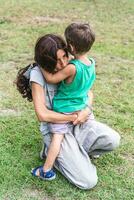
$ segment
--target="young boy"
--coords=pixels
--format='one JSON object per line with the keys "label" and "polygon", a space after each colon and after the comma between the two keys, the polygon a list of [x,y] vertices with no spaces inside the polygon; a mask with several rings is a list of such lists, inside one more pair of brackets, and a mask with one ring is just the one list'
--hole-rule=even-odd
{"label": "young boy", "polygon": [[[95,35],[88,24],[78,23],[73,23],[67,27],[65,31],[65,35],[68,47],[69,52],[74,56],[74,59],[70,61],[68,65],[63,67],[59,64],[60,67],[55,68],[55,73],[49,73],[46,68],[46,71],[42,70],[43,75],[44,75],[47,82],[52,83],[60,83],[57,94],[54,96],[53,103],[53,110],[57,112],[68,114],[75,112],[76,113],[81,110],[87,107],[91,108],[89,104],[88,105],[89,99],[88,94],[92,87],[95,80],[95,61],[87,56],[88,51],[90,50],[95,40]],[[68,127],[71,123],[58,124],[54,124],[50,123],[50,130],[53,134],[52,141],[49,148],[45,164],[41,169],[39,168],[33,169],[32,174],[41,178],[45,180],[51,180],[55,178],[55,174],[52,169],[53,165],[58,154],[60,150],[60,146],[64,135],[68,133]],[[65,52],[62,50],[58,50],[57,54],[58,54],[59,58]],[[45,173],[50,174],[50,178],[45,178]],[[90,123],[89,119],[84,123]],[[37,169],[39,171],[37,174]],[[64,63],[64,56],[63,61]]]}

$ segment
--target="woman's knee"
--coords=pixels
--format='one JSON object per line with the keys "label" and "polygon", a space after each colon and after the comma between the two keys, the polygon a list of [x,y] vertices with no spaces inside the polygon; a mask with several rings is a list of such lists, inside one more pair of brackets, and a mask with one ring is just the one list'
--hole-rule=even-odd
{"label": "woman's knee", "polygon": [[84,190],[88,190],[93,188],[97,185],[98,179],[98,178],[97,174],[95,174],[91,176],[86,176],[81,185],[82,186],[77,186]]}
{"label": "woman's knee", "polygon": [[74,180],[74,184],[78,187],[84,190],[88,190],[94,188],[96,185],[98,181],[97,171],[95,166],[93,165],[89,165],[89,166],[88,170],[82,170],[80,174],[76,176],[75,176]]}
{"label": "woman's knee", "polygon": [[120,138],[121,138],[119,134],[115,131],[114,132],[110,134],[107,136],[110,144],[110,150],[113,150],[119,147],[120,143]]}

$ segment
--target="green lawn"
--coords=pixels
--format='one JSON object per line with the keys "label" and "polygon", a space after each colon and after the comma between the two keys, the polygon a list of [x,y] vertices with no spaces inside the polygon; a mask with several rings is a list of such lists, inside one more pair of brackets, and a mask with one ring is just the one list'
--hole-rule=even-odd
{"label": "green lawn", "polygon": [[[134,11],[134,0],[87,0],[83,1],[75,0],[70,1],[66,0],[51,1],[45,0],[0,0],[0,97],[0,196],[0,200],[97,200],[130,200],[134,199],[134,184],[133,180],[134,170],[134,78],[134,37],[133,33]],[[57,172],[57,179],[51,182],[44,182],[31,176],[30,171],[33,166],[37,166],[43,162],[39,159],[39,152],[41,148],[41,136],[39,130],[39,124],[35,115],[32,104],[21,98],[13,84],[18,69],[33,62],[33,53],[34,45],[38,37],[47,33],[58,33],[63,35],[64,30],[67,25],[74,21],[86,21],[90,22],[96,33],[96,41],[91,52],[91,56],[95,58],[97,65],[97,80],[94,88],[95,98],[94,106],[96,118],[117,130],[121,135],[121,144],[119,149],[94,161],[98,169],[99,183],[93,190],[87,191],[80,190],[68,182],[62,175]]]}

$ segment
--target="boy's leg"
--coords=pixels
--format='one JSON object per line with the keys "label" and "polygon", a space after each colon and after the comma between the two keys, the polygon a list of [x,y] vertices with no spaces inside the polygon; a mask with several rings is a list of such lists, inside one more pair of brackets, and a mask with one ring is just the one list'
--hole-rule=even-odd
{"label": "boy's leg", "polygon": [[91,120],[82,125],[78,126],[75,127],[75,136],[78,142],[89,154],[90,155],[101,155],[101,154],[109,152],[115,149],[119,146],[120,141],[120,137],[118,133],[117,132],[106,125],[95,120]]}
{"label": "boy's leg", "polygon": [[[80,147],[73,134],[71,132],[69,133],[64,135],[64,138],[61,145],[61,149],[59,154],[56,160],[55,165],[56,168],[72,183],[78,187],[82,189],[90,189],[94,187],[97,183],[98,178],[97,175],[96,168],[91,162],[89,157],[87,153],[82,146]],[[51,134],[48,134],[44,136],[44,138],[47,148],[49,145],[51,140],[50,135]],[[73,131],[73,130],[74,129],[70,130]]]}
{"label": "boy's leg", "polygon": [[61,143],[64,137],[64,134],[59,134],[53,133],[52,135],[52,139],[48,149],[47,156],[45,163],[43,167],[44,171],[50,170],[53,166],[56,159],[60,151],[61,145]]}
{"label": "boy's leg", "polygon": [[[31,171],[32,175],[40,178],[44,180],[51,180],[55,179],[56,175],[54,171],[52,169],[55,161],[59,153],[62,141],[64,137],[64,134],[50,134],[53,135],[51,139],[50,141],[49,139],[49,146],[46,150],[44,147],[45,152],[47,155],[46,161],[45,162],[43,166],[40,166],[32,169]],[[42,146],[45,147],[45,145]],[[48,150],[48,154],[47,152]]]}
{"label": "boy's leg", "polygon": [[69,127],[68,129],[68,124],[66,123],[61,124],[53,123],[49,123],[49,129],[52,134],[51,142],[48,149],[47,154],[46,160],[44,165],[43,167],[44,171],[46,171],[52,168],[57,157],[60,151],[62,141],[64,137],[64,134],[68,133]]}

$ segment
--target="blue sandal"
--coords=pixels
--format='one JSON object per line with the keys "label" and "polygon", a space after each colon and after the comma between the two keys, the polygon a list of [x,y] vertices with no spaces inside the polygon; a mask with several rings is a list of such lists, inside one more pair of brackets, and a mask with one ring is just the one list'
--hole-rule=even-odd
{"label": "blue sandal", "polygon": [[[56,178],[56,174],[55,173],[52,169],[45,172],[43,170],[43,166],[39,166],[39,167],[32,169],[31,172],[32,175],[39,178],[43,180],[52,180]],[[39,170],[39,175],[35,174],[37,173],[37,170]]]}

